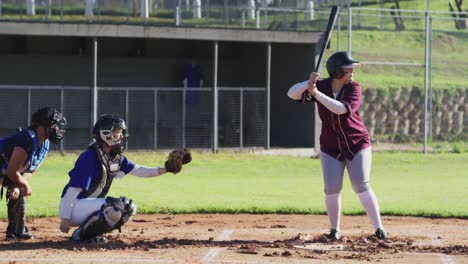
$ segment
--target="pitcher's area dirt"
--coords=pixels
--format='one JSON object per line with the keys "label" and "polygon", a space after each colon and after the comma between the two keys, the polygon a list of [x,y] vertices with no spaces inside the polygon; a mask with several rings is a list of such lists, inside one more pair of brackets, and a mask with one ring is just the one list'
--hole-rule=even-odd
{"label": "pitcher's area dirt", "polygon": [[[59,218],[44,218],[28,219],[28,225],[35,238],[29,241],[6,241],[3,234],[0,240],[0,263],[52,263],[56,264],[75,263],[83,264],[98,263],[185,263],[304,263],[394,263],[468,263],[468,220],[456,219],[439,219],[404,217],[382,217],[391,241],[379,242],[372,237],[373,229],[366,216],[345,216],[342,220],[342,237],[339,241],[331,242],[321,236],[328,228],[327,216],[321,215],[235,215],[213,214],[167,215],[137,215],[122,228],[122,234],[115,231],[108,235],[109,243],[76,243],[69,240],[67,235],[59,233]],[[0,231],[4,232],[7,223],[4,219],[0,224]]]}

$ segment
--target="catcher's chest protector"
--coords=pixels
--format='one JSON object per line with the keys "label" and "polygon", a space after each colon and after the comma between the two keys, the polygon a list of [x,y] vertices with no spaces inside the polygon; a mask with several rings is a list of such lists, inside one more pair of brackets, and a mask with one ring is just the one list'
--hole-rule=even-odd
{"label": "catcher's chest protector", "polygon": [[119,153],[114,159],[110,159],[109,155],[102,151],[98,144],[96,143],[90,147],[95,149],[99,158],[101,165],[101,171],[100,175],[97,179],[92,182],[88,190],[85,194],[85,198],[104,198],[107,194],[114,178],[120,170],[122,158]]}
{"label": "catcher's chest protector", "polygon": [[6,169],[8,165],[8,162],[16,146],[16,142],[30,142],[30,143],[25,150],[28,154],[28,160],[22,165],[29,165],[27,169],[29,171],[33,171],[40,167],[46,158],[49,151],[49,140],[45,140],[39,147],[37,135],[35,131],[30,129],[22,130],[24,129],[19,128],[16,134],[7,138],[0,138],[0,147],[1,163],[3,163],[2,168]]}

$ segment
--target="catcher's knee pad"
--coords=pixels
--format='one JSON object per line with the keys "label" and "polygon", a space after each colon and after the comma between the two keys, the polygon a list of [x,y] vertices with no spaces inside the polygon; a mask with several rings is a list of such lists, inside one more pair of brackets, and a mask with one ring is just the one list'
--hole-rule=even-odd
{"label": "catcher's knee pad", "polygon": [[102,212],[103,210],[108,217],[110,222],[115,222],[115,228],[119,228],[129,220],[131,216],[136,215],[136,204],[131,200],[124,196],[119,197],[121,198],[106,197],[106,203],[103,207]]}
{"label": "catcher's knee pad", "polygon": [[106,203],[102,205],[101,210],[95,212],[89,216],[85,223],[80,226],[79,231],[79,240],[84,241],[91,239],[98,236],[101,236],[105,233],[107,233],[115,229],[119,229],[124,224],[136,213],[136,206],[132,201],[125,197],[116,198],[110,197],[106,197]]}
{"label": "catcher's knee pad", "polygon": [[82,241],[86,241],[98,236],[102,235],[113,230],[113,226],[108,223],[102,211],[96,211],[88,217],[88,219],[82,224],[78,230],[77,237],[75,237],[75,231],[73,235],[73,239]]}

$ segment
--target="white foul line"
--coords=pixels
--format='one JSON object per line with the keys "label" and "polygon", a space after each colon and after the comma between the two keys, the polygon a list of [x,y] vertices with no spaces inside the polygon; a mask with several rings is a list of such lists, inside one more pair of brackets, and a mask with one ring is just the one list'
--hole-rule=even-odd
{"label": "white foul line", "polygon": [[[204,263],[209,262],[219,255],[223,250],[223,248],[211,248],[207,253],[202,259],[202,260],[200,261]],[[234,231],[230,229],[226,229],[219,235],[217,240],[219,241],[223,241],[230,240],[230,236],[233,232]]]}
{"label": "white foul line", "polygon": [[454,264],[456,263],[454,259],[451,255],[439,254],[439,255],[441,258],[443,264]]}
{"label": "white foul line", "polygon": [[204,263],[209,262],[221,253],[222,249],[223,248],[211,248],[206,255],[202,258],[201,262]]}
{"label": "white foul line", "polygon": [[219,235],[218,240],[219,241],[221,241],[230,240],[230,236],[233,232],[233,230],[227,229],[225,230]]}
{"label": "white foul line", "polygon": [[[440,257],[443,264],[454,264],[456,263],[454,259],[451,255],[442,254],[438,254]],[[432,245],[439,246],[443,244],[441,238],[441,236],[436,234],[432,234],[431,237],[432,241],[431,242]]]}

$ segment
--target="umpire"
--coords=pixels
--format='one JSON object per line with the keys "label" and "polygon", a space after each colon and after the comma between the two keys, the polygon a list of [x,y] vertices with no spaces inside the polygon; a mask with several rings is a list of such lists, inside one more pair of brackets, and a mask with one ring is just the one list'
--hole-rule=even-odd
{"label": "umpire", "polygon": [[3,197],[3,187],[6,187],[6,195],[8,211],[8,226],[6,232],[6,240],[12,240],[22,239],[25,240],[33,238],[26,225],[26,201],[25,197],[31,195],[32,191],[28,181],[35,171],[43,162],[48,154],[50,142],[57,144],[63,139],[64,131],[61,126],[66,125],[66,120],[62,114],[49,106],[45,106],[38,109],[32,116],[32,124],[26,129],[18,129],[17,133],[6,138],[0,138],[0,164],[2,171],[0,178],[1,193],[0,197]]}

